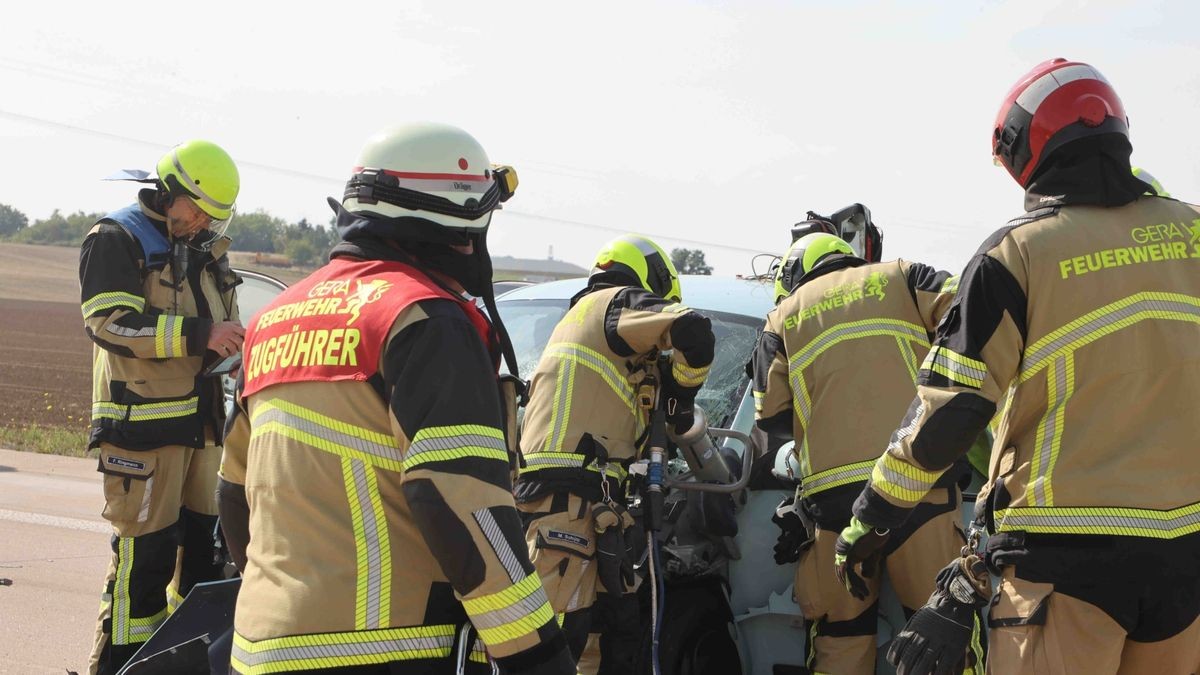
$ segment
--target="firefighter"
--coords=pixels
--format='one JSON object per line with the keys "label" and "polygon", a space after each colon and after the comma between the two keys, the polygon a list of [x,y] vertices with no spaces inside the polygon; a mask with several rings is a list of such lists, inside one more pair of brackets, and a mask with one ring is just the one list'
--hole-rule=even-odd
{"label": "firefighter", "polygon": [[[787,251],[776,273],[777,307],[769,314],[753,360],[753,387],[757,424],[775,443],[794,439],[800,484],[795,498],[782,503],[776,522],[785,528],[775,555],[779,565],[798,561],[794,589],[809,632],[808,667],[813,672],[848,674],[874,672],[880,574],[867,575],[855,587],[853,596],[828,590],[836,583],[831,567],[837,535],[850,519],[850,505],[867,480],[879,446],[886,443],[894,418],[912,396],[919,361],[952,295],[943,291],[951,275],[921,264],[901,260],[871,264],[854,255],[851,246],[828,229],[801,236]],[[899,600],[909,613],[922,605],[933,588],[932,576],[949,556],[958,552],[965,540],[959,525],[959,479],[967,473],[965,464],[945,475],[923,500],[918,512],[880,554]],[[847,422],[847,411],[860,411]]]}
{"label": "firefighter", "polygon": [[[627,549],[613,552],[611,545],[636,528],[624,507],[627,469],[638,457],[648,436],[649,418],[656,399],[661,395],[669,423],[681,434],[694,424],[693,398],[704,383],[713,359],[714,339],[709,319],[682,305],[678,275],[672,261],[658,245],[644,237],[628,233],[609,242],[598,253],[586,287],[571,300],[570,309],[554,329],[533,376],[520,445],[524,463],[516,484],[517,502],[525,520],[528,550],[556,613],[561,615],[573,655],[579,659],[589,632],[590,612],[600,586],[616,600],[637,602],[632,595],[622,598],[630,580]],[[631,666],[636,643],[599,639],[605,670],[620,662]],[[659,354],[672,349],[668,367],[659,368]],[[605,614],[618,617],[625,612],[618,604]]]}
{"label": "firefighter", "polygon": [[1171,196],[1157,179],[1148,171],[1139,167],[1133,167],[1132,170],[1133,175],[1143,182],[1150,186],[1152,190],[1147,190],[1147,194],[1153,194],[1163,197],[1169,197]]}
{"label": "firefighter", "polygon": [[486,234],[493,210],[514,192],[517,177],[510,167],[493,167],[480,144],[462,129],[438,123],[412,123],[388,129],[370,138],[360,154],[340,204],[331,199],[341,239],[328,264],[284,292],[250,322],[236,410],[230,422],[220,481],[221,524],[243,578],[236,609],[231,668],[241,674],[293,671],[387,673],[492,672],[491,659],[506,673],[570,673],[573,669],[566,644],[524,548],[521,523],[512,498],[506,418],[515,414],[514,391],[497,377],[500,350],[512,357],[503,334],[463,293],[480,296],[494,308]]}
{"label": "firefighter", "polygon": [[242,343],[235,289],[239,281],[224,255],[231,241],[224,234],[232,217],[240,183],[237,167],[227,153],[212,142],[193,140],[174,147],[158,161],[156,178],[143,180],[154,185],[139,191],[137,203],[105,215],[91,228],[80,249],[81,300],[85,331],[94,343],[93,401],[89,449],[98,449],[105,497],[104,517],[113,525],[112,552],[90,664],[91,673],[116,673],[197,582],[219,579],[222,567],[213,560],[217,508],[214,495],[224,413],[220,378],[202,374],[207,365],[237,353]]}
{"label": "firefighter", "polygon": [[[854,506],[854,518],[840,536],[838,571],[847,578],[901,525],[994,414],[996,401],[1011,391],[990,460],[989,490],[980,518],[991,535],[983,552],[969,546],[939,573],[936,590],[895,641],[888,655],[903,673],[943,672],[964,655],[973,608],[989,606],[989,673],[1195,673],[1200,665],[1200,456],[1195,446],[1200,430],[1193,403],[1200,398],[1200,347],[1195,338],[1200,308],[1200,208],[1146,193],[1147,184],[1131,175],[1128,120],[1119,96],[1095,68],[1083,63],[1054,58],[1031,69],[1007,94],[994,124],[992,153],[1025,191],[1026,213],[991,235],[965,267],[957,295],[920,370],[918,393]],[[988,568],[1000,578],[994,597],[988,582]]]}

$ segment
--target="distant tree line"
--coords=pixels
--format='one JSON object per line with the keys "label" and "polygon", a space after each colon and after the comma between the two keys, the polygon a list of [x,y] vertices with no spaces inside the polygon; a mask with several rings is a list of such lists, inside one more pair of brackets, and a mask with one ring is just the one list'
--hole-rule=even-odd
{"label": "distant tree line", "polygon": [[[264,253],[281,254],[289,258],[294,265],[305,266],[321,262],[329,250],[338,240],[332,218],[327,225],[309,223],[305,218],[293,224],[261,210],[236,215],[228,232],[233,240],[231,250]],[[0,240],[20,243],[58,245],[79,245],[88,231],[104,214],[79,211],[65,215],[56,209],[49,217],[30,222],[25,214],[8,205],[0,204]]]}

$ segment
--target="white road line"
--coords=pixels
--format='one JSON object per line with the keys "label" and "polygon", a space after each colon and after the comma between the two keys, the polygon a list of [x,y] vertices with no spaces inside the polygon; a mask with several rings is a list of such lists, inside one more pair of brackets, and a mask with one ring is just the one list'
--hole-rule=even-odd
{"label": "white road line", "polygon": [[108,534],[112,533],[112,526],[106,522],[102,522],[72,518],[0,509],[0,520],[5,520],[40,525]]}

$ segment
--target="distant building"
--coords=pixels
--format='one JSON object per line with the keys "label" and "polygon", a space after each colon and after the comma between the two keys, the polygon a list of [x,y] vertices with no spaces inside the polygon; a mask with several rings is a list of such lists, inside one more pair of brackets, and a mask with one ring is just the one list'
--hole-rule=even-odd
{"label": "distant building", "polygon": [[577,265],[560,260],[550,259],[533,259],[517,258],[509,256],[492,256],[494,279],[499,280],[521,280],[539,282],[571,278],[584,277],[588,275],[588,270]]}

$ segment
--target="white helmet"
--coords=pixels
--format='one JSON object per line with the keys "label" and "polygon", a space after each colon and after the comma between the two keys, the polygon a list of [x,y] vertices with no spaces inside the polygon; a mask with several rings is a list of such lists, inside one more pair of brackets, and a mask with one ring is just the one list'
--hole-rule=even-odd
{"label": "white helmet", "polygon": [[362,149],[344,193],[342,204],[349,213],[376,214],[385,218],[412,217],[423,219],[464,234],[484,232],[488,226],[493,209],[512,195],[517,183],[516,172],[509,167],[492,167],[482,146],[464,130],[450,125],[428,122],[403,124],[380,132],[371,137]]}

